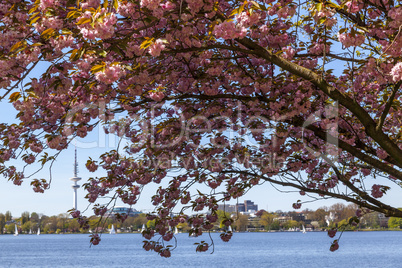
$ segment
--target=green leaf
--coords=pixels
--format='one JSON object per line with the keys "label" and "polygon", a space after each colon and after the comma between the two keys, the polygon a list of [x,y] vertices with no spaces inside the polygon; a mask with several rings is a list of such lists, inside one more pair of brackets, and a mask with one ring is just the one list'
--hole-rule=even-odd
{"label": "green leaf", "polygon": [[77,18],[80,14],[78,11],[74,10],[75,11],[71,11],[67,14],[67,18]]}
{"label": "green leaf", "polygon": [[72,50],[70,57],[70,60],[73,60],[71,61],[76,60],[75,58],[77,54],[78,50],[79,49],[76,49]]}
{"label": "green leaf", "polygon": [[267,8],[263,5],[261,5],[254,1],[250,1],[256,8],[260,10],[267,11]]}
{"label": "green leaf", "polygon": [[96,73],[102,71],[106,70],[105,69],[105,65],[103,64],[99,65],[96,65],[91,68],[91,72],[95,74]]}
{"label": "green leaf", "polygon": [[69,35],[73,34],[73,32],[67,29],[62,29],[61,33],[64,35]]}
{"label": "green leaf", "polygon": [[11,47],[10,51],[13,52],[19,49],[19,48],[23,48],[22,49],[26,47],[26,41],[24,40],[22,41],[20,41],[15,44]]}
{"label": "green leaf", "polygon": [[77,25],[81,25],[86,23],[90,23],[92,22],[92,18],[82,18],[75,24]]}
{"label": "green leaf", "polygon": [[20,92],[15,92],[11,94],[9,98],[9,102],[14,102],[18,100],[21,96]]}
{"label": "green leaf", "polygon": [[153,43],[154,39],[155,38],[149,38],[147,39],[143,42],[141,43],[140,47],[141,49],[145,49],[147,48]]}
{"label": "green leaf", "polygon": [[105,57],[107,56],[107,52],[104,50],[102,50],[99,54],[100,56]]}
{"label": "green leaf", "polygon": [[113,7],[117,10],[119,5],[119,1],[117,0],[113,0]]}
{"label": "green leaf", "polygon": [[45,36],[44,37],[48,36],[50,37],[55,31],[55,29],[51,28],[50,28],[42,32],[41,36]]}
{"label": "green leaf", "polygon": [[40,20],[40,16],[38,16],[30,20],[30,25],[33,25],[39,18]]}

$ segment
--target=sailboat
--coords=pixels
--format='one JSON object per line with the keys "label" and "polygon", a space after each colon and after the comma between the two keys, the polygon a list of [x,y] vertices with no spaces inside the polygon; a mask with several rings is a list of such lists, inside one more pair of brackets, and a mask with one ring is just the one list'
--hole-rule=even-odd
{"label": "sailboat", "polygon": [[232,232],[232,229],[230,225],[228,228],[228,232]]}
{"label": "sailboat", "polygon": [[146,229],[146,227],[144,223],[142,226],[141,233],[145,231]]}
{"label": "sailboat", "polygon": [[304,225],[302,225],[302,233],[306,233],[306,230]]}
{"label": "sailboat", "polygon": [[176,227],[175,226],[175,230],[174,234],[178,234],[179,232],[178,233],[178,228]]}
{"label": "sailboat", "polygon": [[112,235],[116,234],[116,232],[113,224],[112,223],[112,227],[110,231],[110,234],[114,234]]}
{"label": "sailboat", "polygon": [[37,234],[39,237],[40,233],[40,228],[38,228]]}
{"label": "sailboat", "polygon": [[18,233],[18,229],[16,223],[15,225],[15,231],[14,236],[18,236],[19,234]]}
{"label": "sailboat", "polygon": [[32,235],[32,229],[30,229],[29,232],[30,235]]}

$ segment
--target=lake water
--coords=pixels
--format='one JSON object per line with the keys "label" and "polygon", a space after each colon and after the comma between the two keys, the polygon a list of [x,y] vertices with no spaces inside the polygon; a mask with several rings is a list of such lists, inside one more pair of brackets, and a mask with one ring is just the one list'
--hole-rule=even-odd
{"label": "lake water", "polygon": [[342,237],[339,250],[335,252],[330,252],[329,247],[332,240],[323,232],[309,232],[305,234],[289,232],[275,233],[235,233],[229,243],[225,243],[220,240],[217,233],[212,234],[215,245],[215,250],[214,254],[204,253],[196,253],[194,243],[203,240],[208,241],[208,234],[197,238],[189,238],[187,234],[177,234],[178,248],[172,252],[172,257],[168,259],[160,257],[154,252],[147,252],[141,248],[143,239],[140,234],[119,234],[115,235],[103,234],[101,243],[97,246],[89,247],[89,237],[85,234],[63,235],[21,235],[17,237],[10,235],[0,235],[0,267],[209,267],[242,267],[246,268],[271,267],[318,267],[402,267],[401,253],[402,249],[402,232],[386,231],[382,232],[345,232]]}

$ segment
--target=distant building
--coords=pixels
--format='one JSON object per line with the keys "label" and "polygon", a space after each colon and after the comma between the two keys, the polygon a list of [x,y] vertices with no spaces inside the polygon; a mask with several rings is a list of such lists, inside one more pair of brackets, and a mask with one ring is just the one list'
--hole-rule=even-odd
{"label": "distant building", "polygon": [[129,216],[130,217],[132,217],[142,213],[141,211],[138,211],[135,209],[127,207],[114,207],[109,213],[110,216],[115,216],[113,215],[118,214],[122,215],[125,214]]}
{"label": "distant building", "polygon": [[249,216],[251,218],[257,217],[256,214],[257,211],[253,210],[250,210],[246,212],[240,212],[240,214]]}
{"label": "distant building", "polygon": [[236,206],[236,212],[246,212],[246,208],[245,204],[239,203],[237,203]]}
{"label": "distant building", "polygon": [[293,219],[291,218],[293,217],[287,216],[280,216],[273,219],[275,221],[279,221],[281,223],[285,223]]}
{"label": "distant building", "polygon": [[293,212],[292,214],[291,212],[289,216],[291,216],[293,220],[298,221],[306,222],[306,218],[304,214],[305,213],[299,212]]}
{"label": "distant building", "polygon": [[236,212],[236,206],[234,205],[227,205],[221,204],[219,205],[218,206],[218,210],[221,210],[229,213]]}
{"label": "distant building", "polygon": [[254,211],[258,211],[258,205],[254,204],[255,203],[250,200],[245,200],[244,203],[245,208],[245,212]]}
{"label": "distant building", "polygon": [[258,211],[258,205],[254,204],[255,203],[250,200],[245,200],[244,203],[238,203],[235,205],[224,205],[222,204],[218,205],[218,210],[223,210],[230,213],[234,212],[241,213],[241,212],[246,213],[256,213],[254,212]]}
{"label": "distant building", "polygon": [[388,223],[389,217],[386,217],[385,214],[381,213],[379,213],[378,216],[379,223],[380,227],[388,228]]}

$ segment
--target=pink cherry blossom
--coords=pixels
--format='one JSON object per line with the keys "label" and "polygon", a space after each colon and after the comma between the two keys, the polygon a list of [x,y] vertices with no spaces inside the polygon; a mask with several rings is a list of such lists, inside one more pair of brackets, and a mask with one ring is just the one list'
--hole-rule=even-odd
{"label": "pink cherry blossom", "polygon": [[216,37],[219,38],[227,39],[242,38],[246,35],[247,31],[246,27],[240,26],[236,26],[234,22],[232,21],[224,21],[224,22],[216,26],[215,27],[213,32]]}
{"label": "pink cherry blossom", "polygon": [[151,55],[155,57],[159,56],[164,49],[165,49],[165,44],[164,46],[163,40],[159,39],[157,39],[149,48],[149,50],[148,50]]}
{"label": "pink cherry blossom", "polygon": [[330,251],[333,252],[339,249],[339,245],[337,240],[336,240],[331,244],[330,249]]}
{"label": "pink cherry blossom", "polygon": [[331,239],[332,238],[336,235],[337,231],[337,229],[329,229],[328,231],[328,235]]}
{"label": "pink cherry blossom", "polygon": [[163,92],[157,91],[159,92],[151,92],[149,95],[149,97],[153,100],[158,102],[162,101],[164,97],[165,97]]}
{"label": "pink cherry blossom", "polygon": [[355,34],[353,35],[349,33],[341,33],[343,34],[339,34],[338,37],[339,41],[347,48],[351,46],[355,46],[355,47],[360,45],[364,42],[365,38],[366,37],[362,34]]}
{"label": "pink cherry blossom", "polygon": [[383,193],[381,185],[375,184],[372,186],[371,195],[376,198],[380,198],[382,197],[384,193]]}
{"label": "pink cherry blossom", "polygon": [[101,239],[99,236],[100,235],[96,233],[91,235],[90,234],[91,240],[91,244],[94,245],[98,245],[100,243]]}
{"label": "pink cherry blossom", "polygon": [[392,76],[392,80],[395,82],[397,82],[401,80],[402,80],[402,62],[398,62],[392,69],[390,75]]}

